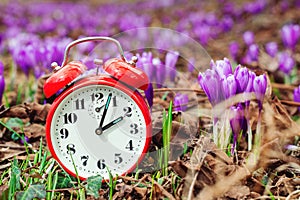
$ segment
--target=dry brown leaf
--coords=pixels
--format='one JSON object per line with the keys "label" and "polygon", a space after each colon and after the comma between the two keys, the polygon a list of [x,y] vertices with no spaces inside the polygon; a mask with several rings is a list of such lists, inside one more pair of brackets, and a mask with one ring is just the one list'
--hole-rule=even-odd
{"label": "dry brown leaf", "polygon": [[264,103],[264,106],[262,120],[262,126],[261,130],[262,136],[259,159],[257,165],[252,170],[250,165],[249,168],[253,171],[259,168],[266,168],[275,162],[279,160],[285,162],[294,162],[300,164],[300,160],[294,157],[286,155],[286,148],[288,144],[293,144],[296,136],[300,136],[300,129],[299,125],[292,120],[289,115],[285,108],[276,97],[273,99],[269,100]]}
{"label": "dry brown leaf", "polygon": [[44,125],[33,123],[35,124],[30,124],[30,125],[23,128],[23,131],[25,135],[29,138],[37,138],[43,136],[45,136],[45,126],[42,126]]}
{"label": "dry brown leaf", "polygon": [[[191,166],[189,169],[185,178],[185,185],[183,189],[183,196],[188,199],[213,199],[224,196],[232,187],[237,187],[241,186],[241,181],[249,175],[249,171],[244,167],[236,166],[228,156],[222,151],[217,149],[214,143],[210,139],[205,137],[201,137],[194,150],[193,154],[191,158]],[[245,192],[239,194],[240,196],[244,195],[248,195],[251,193]]]}
{"label": "dry brown leaf", "polygon": [[23,119],[29,118],[29,121],[32,122],[41,123],[45,123],[47,116],[48,113],[50,109],[51,105],[49,104],[42,105],[37,103],[26,103],[14,106],[13,106],[9,108],[4,108],[3,104],[0,109],[0,118],[10,117],[14,118],[15,117]]}
{"label": "dry brown leaf", "polygon": [[47,74],[41,77],[37,80],[37,88],[36,92],[34,96],[34,102],[41,104],[42,104],[45,97],[44,94],[43,90],[44,84],[48,78],[53,74],[50,73],[48,74]]}

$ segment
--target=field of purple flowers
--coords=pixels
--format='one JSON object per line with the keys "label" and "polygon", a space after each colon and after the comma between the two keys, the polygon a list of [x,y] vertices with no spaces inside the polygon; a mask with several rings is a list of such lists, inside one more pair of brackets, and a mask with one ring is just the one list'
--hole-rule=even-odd
{"label": "field of purple flowers", "polygon": [[[15,0],[0,2],[0,189],[0,199],[283,199],[300,199],[300,10],[300,0],[222,0],[200,1],[169,0],[163,1],[113,1],[113,3],[92,1],[28,1]],[[143,94],[151,109],[153,134],[149,151],[134,173],[104,182],[101,177],[81,181],[67,174],[56,162],[48,151],[45,136],[45,124],[47,115],[53,99],[46,99],[43,93],[43,86],[52,71],[51,62],[63,63],[65,47],[74,40],[90,36],[108,36],[119,39],[127,57],[135,55],[138,59],[136,66],[145,71],[151,81],[151,86]],[[93,60],[99,57],[104,60],[117,55],[94,43],[80,44],[71,55],[72,59],[80,59],[91,72],[95,69]],[[169,153],[166,167],[159,155],[160,149],[166,148],[163,133],[163,111],[168,111],[173,101],[171,136],[168,144]]]}

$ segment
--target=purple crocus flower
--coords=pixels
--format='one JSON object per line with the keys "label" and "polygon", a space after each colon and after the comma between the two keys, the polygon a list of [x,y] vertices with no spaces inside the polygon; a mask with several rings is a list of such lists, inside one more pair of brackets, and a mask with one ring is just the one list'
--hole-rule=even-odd
{"label": "purple crocus flower", "polygon": [[251,44],[248,48],[247,55],[250,60],[250,62],[255,61],[259,60],[258,59],[259,53],[259,48],[257,44]]}
{"label": "purple crocus flower", "polygon": [[230,53],[232,58],[235,60],[237,60],[237,58],[239,50],[239,43],[235,41],[234,41],[230,43],[229,48]]}
{"label": "purple crocus flower", "polygon": [[245,92],[249,92],[247,93],[252,92],[253,92],[253,82],[256,76],[256,74],[252,71],[249,70],[248,73],[248,82],[246,87],[244,91]]}
{"label": "purple crocus flower", "polygon": [[276,53],[277,55],[278,50],[278,46],[276,42],[270,42],[266,44],[265,47],[266,51],[271,57],[275,57]]}
{"label": "purple crocus flower", "polygon": [[3,75],[4,71],[4,66],[2,62],[0,60],[0,106],[2,103],[2,98],[5,88],[5,84],[4,73]]}
{"label": "purple crocus flower", "polygon": [[188,70],[189,72],[193,72],[195,68],[195,62],[196,62],[194,58],[190,58],[188,62]]}
{"label": "purple crocus flower", "polygon": [[282,52],[278,55],[279,57],[279,69],[287,75],[289,75],[294,67],[295,66],[295,62],[292,56],[287,52]]}
{"label": "purple crocus flower", "polygon": [[248,46],[254,43],[254,33],[251,31],[246,31],[245,33],[244,31],[243,38],[243,39],[247,46],[248,44]]}
{"label": "purple crocus flower", "polygon": [[284,25],[281,30],[281,35],[283,43],[286,47],[291,49],[294,50],[297,43],[299,39],[300,35],[300,26],[296,24],[287,24],[289,25]]}
{"label": "purple crocus flower", "polygon": [[179,52],[175,51],[176,52],[168,52],[166,55],[165,61],[166,73],[168,74],[171,81],[174,81],[176,76],[176,64],[179,56]]}
{"label": "purple crocus flower", "polygon": [[153,58],[152,62],[154,67],[156,68],[156,84],[159,89],[164,83],[166,78],[166,69],[164,64],[163,64],[159,58]]}
{"label": "purple crocus flower", "polygon": [[152,107],[153,103],[153,98],[154,94],[153,87],[152,83],[149,83],[148,87],[145,91],[145,95],[148,102],[150,108]]}
{"label": "purple crocus flower", "polygon": [[225,58],[222,60],[218,60],[217,59],[216,64],[212,59],[210,64],[212,68],[212,69],[216,71],[220,77],[226,76],[226,77],[230,74],[232,74],[232,67],[230,62],[229,59]]}
{"label": "purple crocus flower", "polygon": [[174,110],[179,111],[186,111],[188,102],[189,102],[188,95],[186,94],[177,93],[174,98]]}
{"label": "purple crocus flower", "polygon": [[138,59],[137,66],[141,66],[141,70],[142,68],[148,76],[150,80],[153,80],[153,73],[154,75],[153,69],[152,58],[153,60],[152,53],[153,52],[144,52],[143,51],[142,56],[138,57]]}
{"label": "purple crocus flower", "polygon": [[249,80],[249,70],[245,67],[240,66],[242,65],[238,65],[234,72],[234,74],[237,84],[237,93],[243,93],[247,87]]}
{"label": "purple crocus flower", "polygon": [[200,72],[198,77],[198,81],[200,85],[206,94],[210,102],[213,106],[220,102],[224,100],[224,96],[220,83],[220,78],[216,71],[215,70],[207,69],[204,74]]}
{"label": "purple crocus flower", "polygon": [[241,132],[246,132],[247,128],[247,121],[244,114],[244,109],[242,105],[240,104],[236,105],[238,106],[233,106],[231,107],[232,115],[230,116],[234,116],[230,119],[230,125],[232,130],[233,136],[233,145],[231,153],[233,154],[234,151],[236,147],[238,136],[239,136]]}
{"label": "purple crocus flower", "polygon": [[260,111],[262,108],[262,104],[266,90],[267,86],[267,78],[265,74],[261,74],[263,75],[256,76],[253,82],[253,90],[255,93],[257,99],[258,99]]}
{"label": "purple crocus flower", "polygon": [[[296,102],[300,102],[300,84],[299,86],[295,88],[293,93],[294,101]],[[299,112],[300,111],[300,107],[298,107]]]}
{"label": "purple crocus flower", "polygon": [[221,80],[221,86],[222,84],[225,99],[229,98],[234,95],[236,94],[237,88],[237,83],[234,75],[231,74],[226,77],[224,75],[223,78]]}
{"label": "purple crocus flower", "polygon": [[266,0],[255,0],[257,1],[249,2],[245,3],[244,5],[244,9],[245,11],[250,13],[253,14],[257,14],[264,10],[264,8],[265,8],[267,4]]}

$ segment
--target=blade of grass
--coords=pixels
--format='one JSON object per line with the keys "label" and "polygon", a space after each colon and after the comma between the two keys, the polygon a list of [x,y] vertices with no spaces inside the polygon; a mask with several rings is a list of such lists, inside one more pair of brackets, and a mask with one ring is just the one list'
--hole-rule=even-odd
{"label": "blade of grass", "polygon": [[164,157],[163,161],[164,159],[163,175],[166,176],[168,175],[168,165],[170,149],[170,140],[172,128],[172,100],[169,105],[168,111],[168,115],[167,117],[165,111],[163,114],[163,141]]}

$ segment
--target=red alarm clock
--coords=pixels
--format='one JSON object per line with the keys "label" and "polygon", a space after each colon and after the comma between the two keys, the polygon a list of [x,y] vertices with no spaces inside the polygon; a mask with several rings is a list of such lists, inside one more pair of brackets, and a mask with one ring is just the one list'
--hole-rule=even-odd
{"label": "red alarm clock", "polygon": [[[69,44],[66,48],[63,62],[61,67],[54,63],[52,65],[54,72],[46,81],[44,87],[44,93],[47,99],[62,91],[54,101],[48,114],[46,125],[46,137],[48,147],[52,155],[63,168],[70,174],[74,176],[78,175],[83,180],[91,176],[100,175],[105,179],[109,179],[109,172],[114,176],[121,175],[131,172],[142,159],[147,152],[151,139],[151,119],[148,105],[137,89],[146,90],[150,81],[147,76],[142,70],[134,67],[137,59],[133,58],[130,62],[126,61],[121,45],[117,40],[109,37],[87,37],[75,41]],[[98,41],[108,40],[116,44],[122,58],[114,58],[104,62],[103,69],[109,74],[83,75],[87,68],[84,64],[79,61],[73,61],[68,63],[68,55],[71,48],[76,45],[83,42]]]}

